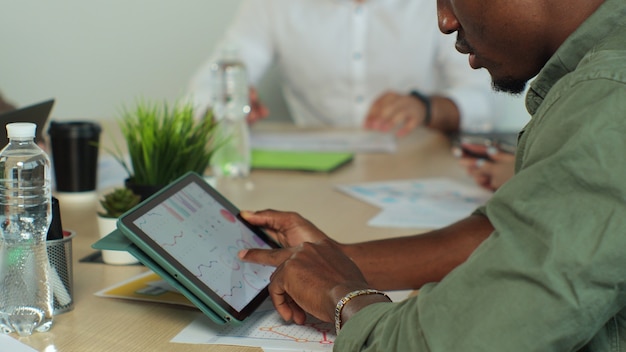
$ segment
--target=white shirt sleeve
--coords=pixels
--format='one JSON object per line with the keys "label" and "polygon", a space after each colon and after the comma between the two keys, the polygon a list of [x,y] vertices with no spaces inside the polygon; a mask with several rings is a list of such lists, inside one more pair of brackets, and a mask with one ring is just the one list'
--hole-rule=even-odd
{"label": "white shirt sleeve", "polygon": [[248,0],[242,0],[238,9],[225,35],[218,43],[207,60],[192,77],[189,87],[189,96],[198,111],[205,111],[211,104],[211,90],[212,66],[219,58],[221,52],[227,46],[234,48],[238,51],[240,57],[246,66],[249,84],[254,87],[260,80],[265,72],[274,60],[274,45],[271,34],[271,15],[262,1]]}
{"label": "white shirt sleeve", "polygon": [[488,132],[492,130],[495,124],[495,93],[492,89],[490,75],[486,69],[473,70],[469,65],[467,55],[461,54],[454,48],[455,36],[442,34],[443,38],[439,41],[438,54],[438,68],[441,80],[440,85],[441,89],[437,93],[451,99],[456,105],[459,110],[461,118],[460,130],[472,132]]}
{"label": "white shirt sleeve", "polygon": [[469,67],[466,56],[457,52],[454,47],[454,36],[440,34],[437,27],[436,4],[429,0],[371,0],[361,3],[348,0],[242,0],[233,22],[207,62],[193,78],[190,88],[197,106],[209,107],[211,67],[223,45],[233,45],[239,48],[241,58],[247,67],[250,85],[257,85],[271,64],[277,66],[283,95],[295,123],[302,126],[328,126],[361,127],[371,104],[384,92],[391,91],[407,94],[415,88],[426,94],[436,94],[448,97],[456,103],[461,113],[461,128],[468,130],[489,130],[493,125],[493,104],[489,76],[486,71],[475,71]]}

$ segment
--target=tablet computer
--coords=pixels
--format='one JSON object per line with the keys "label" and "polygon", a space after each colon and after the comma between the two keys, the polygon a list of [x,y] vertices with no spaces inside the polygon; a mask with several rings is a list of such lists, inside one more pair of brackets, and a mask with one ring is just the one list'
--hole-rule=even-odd
{"label": "tablet computer", "polygon": [[104,250],[126,251],[136,257],[139,261],[158,275],[166,282],[182,294],[210,319],[219,324],[225,324],[227,321],[219,315],[185,287],[176,279],[166,271],[158,264],[149,257],[133,243],[118,229],[92,244],[92,248]]}
{"label": "tablet computer", "polygon": [[237,254],[239,250],[247,248],[278,248],[277,244],[259,228],[251,225],[240,217],[239,210],[206,182],[200,175],[190,172],[183,176],[123,215],[118,220],[117,226],[124,235],[172,277],[218,315],[225,322],[241,322],[255,310],[268,296],[267,286],[274,267],[243,262],[238,259]]}

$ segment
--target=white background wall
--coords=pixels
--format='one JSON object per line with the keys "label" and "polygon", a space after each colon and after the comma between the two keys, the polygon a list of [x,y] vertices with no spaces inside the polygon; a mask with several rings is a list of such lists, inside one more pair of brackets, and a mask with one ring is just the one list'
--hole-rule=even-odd
{"label": "white background wall", "polygon": [[[58,99],[51,117],[57,120],[82,119],[99,119],[115,117],[123,104],[131,104],[138,97],[174,100],[184,94],[190,77],[208,56],[217,39],[222,35],[240,0],[14,0],[3,0],[0,15],[0,90],[6,98],[21,107],[51,97]],[[282,99],[275,89],[276,76],[273,74],[259,86],[261,96],[271,108],[273,118],[283,119],[287,116]],[[508,129],[526,118],[520,98],[504,98],[501,115],[511,117],[501,122]]]}
{"label": "white background wall", "polygon": [[190,77],[210,53],[213,45],[220,36],[235,10],[240,0],[55,0],[23,0],[17,1],[3,0],[0,12],[0,88],[5,98],[21,106],[51,97],[57,98],[52,118],[63,119],[97,119],[114,117],[123,104],[132,103],[136,97],[176,99],[184,94]]}

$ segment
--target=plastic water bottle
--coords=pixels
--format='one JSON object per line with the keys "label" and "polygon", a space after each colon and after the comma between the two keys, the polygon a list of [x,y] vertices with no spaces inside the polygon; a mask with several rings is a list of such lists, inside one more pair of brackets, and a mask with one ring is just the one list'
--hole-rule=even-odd
{"label": "plastic water bottle", "polygon": [[249,176],[251,158],[249,129],[246,118],[250,110],[248,80],[245,66],[238,56],[237,50],[231,46],[227,46],[222,53],[221,58],[214,64],[212,74],[212,105],[214,114],[218,122],[218,140],[221,144],[210,159],[214,176],[232,178],[245,177]]}
{"label": "plastic water bottle", "polygon": [[34,331],[45,332],[51,328],[53,316],[53,297],[49,280],[50,268],[46,247],[46,238],[51,220],[50,160],[46,153],[34,142],[36,125],[32,123],[11,123],[6,126],[10,144],[0,151],[0,328],[3,333],[17,332],[21,336],[28,336]]}

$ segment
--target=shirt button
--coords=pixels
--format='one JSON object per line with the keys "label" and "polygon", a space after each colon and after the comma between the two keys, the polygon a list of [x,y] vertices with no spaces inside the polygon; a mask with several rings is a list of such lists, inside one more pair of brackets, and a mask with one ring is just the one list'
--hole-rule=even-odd
{"label": "shirt button", "polygon": [[362,57],[361,53],[355,52],[357,53],[353,53],[353,58],[354,60],[358,60],[362,59]]}

